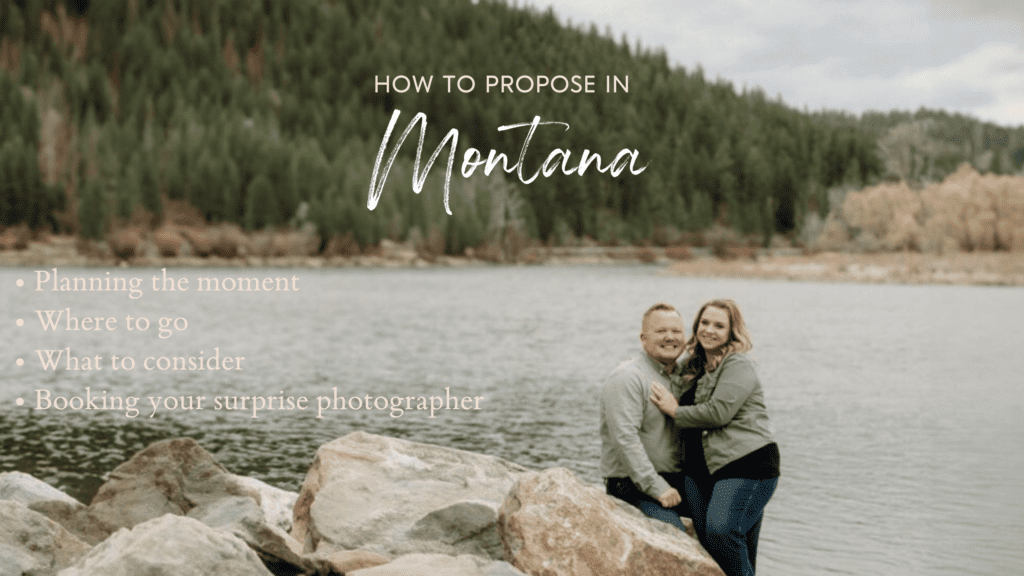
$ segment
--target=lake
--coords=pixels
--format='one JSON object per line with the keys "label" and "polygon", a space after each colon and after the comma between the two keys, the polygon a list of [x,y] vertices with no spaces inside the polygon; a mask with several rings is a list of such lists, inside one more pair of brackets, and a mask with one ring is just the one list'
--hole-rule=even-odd
{"label": "lake", "polygon": [[[29,472],[87,503],[110,470],[152,441],[173,436],[193,436],[232,472],[254,476],[284,489],[297,490],[317,446],[356,429],[490,454],[536,469],[564,465],[589,482],[600,482],[597,393],[607,373],[639,344],[640,316],[649,305],[662,299],[681,309],[688,326],[701,303],[720,296],[736,299],[745,315],[782,458],[782,479],[766,513],[758,559],[758,575],[872,574],[983,575],[1016,573],[1024,561],[1024,376],[1024,291],[1018,288],[829,284],[668,277],[657,267],[544,267],[400,269],[168,269],[173,284],[189,278],[188,291],[154,291],[152,277],[164,288],[161,270],[129,268],[58,269],[58,277],[143,279],[136,297],[127,290],[63,292],[36,288],[36,269],[0,268],[6,367],[0,377],[0,469]],[[479,409],[417,410],[415,399],[400,408],[355,406],[354,398],[445,396],[480,398]],[[235,281],[244,277],[294,280],[297,291],[199,291],[200,278]],[[88,395],[107,410],[55,410],[60,400]],[[274,409],[240,409],[241,396],[272,400]],[[36,310],[63,314],[53,330],[45,330]],[[220,370],[188,370],[187,358],[208,366],[215,353]],[[114,398],[140,397],[136,416]],[[48,350],[58,369],[44,369],[38,350]],[[333,410],[334,391],[353,405]],[[288,405],[304,395],[309,403],[304,411]],[[80,330],[65,331],[69,309]],[[203,409],[182,409],[204,395]],[[67,370],[68,349],[81,369]],[[148,396],[161,399],[155,412]]]}

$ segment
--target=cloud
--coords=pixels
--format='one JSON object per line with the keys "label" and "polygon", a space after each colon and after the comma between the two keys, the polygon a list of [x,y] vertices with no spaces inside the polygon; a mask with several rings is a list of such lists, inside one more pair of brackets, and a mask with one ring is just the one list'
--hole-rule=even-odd
{"label": "cloud", "polygon": [[1024,124],[1024,50],[1021,46],[1007,43],[990,43],[982,46],[945,65],[918,70],[902,78],[901,82],[907,91],[919,91],[923,99],[936,103],[931,105],[958,109],[965,109],[971,114],[989,119],[998,118],[1013,124]]}
{"label": "cloud", "polygon": [[976,17],[983,17],[1013,21],[1024,27],[1024,3],[1013,0],[932,0],[933,4],[938,8]]}
{"label": "cloud", "polygon": [[570,17],[575,24],[595,22],[600,31],[611,25],[617,41],[625,32],[633,45],[638,37],[646,47],[663,47],[672,63],[692,69],[699,63],[708,77],[728,80],[736,86],[761,86],[768,95],[781,94],[786,102],[799,107],[843,109],[858,113],[868,109],[916,109],[923,106],[970,114],[1003,124],[1024,124],[1024,99],[1020,57],[1024,25],[1024,4],[989,0],[906,0],[881,3],[874,0],[720,0],[713,2],[650,0],[641,4],[619,0],[596,0],[586,3],[569,0],[548,0],[564,23]]}

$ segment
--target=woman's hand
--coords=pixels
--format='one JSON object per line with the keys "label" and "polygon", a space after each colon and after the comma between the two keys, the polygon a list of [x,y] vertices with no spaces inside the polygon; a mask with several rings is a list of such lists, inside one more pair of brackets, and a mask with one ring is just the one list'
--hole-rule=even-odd
{"label": "woman's hand", "polygon": [[665,414],[674,418],[678,403],[674,396],[660,383],[654,382],[651,385],[651,393],[650,400]]}

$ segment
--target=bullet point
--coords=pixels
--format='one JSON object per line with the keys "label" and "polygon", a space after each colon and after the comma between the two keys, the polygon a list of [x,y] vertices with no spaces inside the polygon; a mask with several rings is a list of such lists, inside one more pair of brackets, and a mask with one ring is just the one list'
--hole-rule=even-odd
{"label": "bullet point", "polygon": [[21,279],[18,279],[16,282],[16,286],[19,287],[23,287],[24,283],[25,282]]}
{"label": "bullet point", "polygon": [[24,320],[22,319],[17,319],[16,323],[18,327],[20,327],[24,325]]}
{"label": "bullet point", "polygon": [[21,366],[24,364],[24,360],[22,358],[18,358],[16,361],[17,366]]}
{"label": "bullet point", "polygon": [[18,406],[22,406],[24,404],[24,400],[22,398],[18,398],[17,400],[16,398],[16,403]]}

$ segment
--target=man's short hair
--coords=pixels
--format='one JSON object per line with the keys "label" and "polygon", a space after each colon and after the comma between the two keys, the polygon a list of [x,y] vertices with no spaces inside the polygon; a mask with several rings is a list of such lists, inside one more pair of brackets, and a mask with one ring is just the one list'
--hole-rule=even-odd
{"label": "man's short hair", "polygon": [[659,302],[652,305],[644,314],[642,320],[642,331],[646,324],[646,323],[651,314],[658,311],[672,312],[681,317],[678,311],[670,304],[663,302]]}

